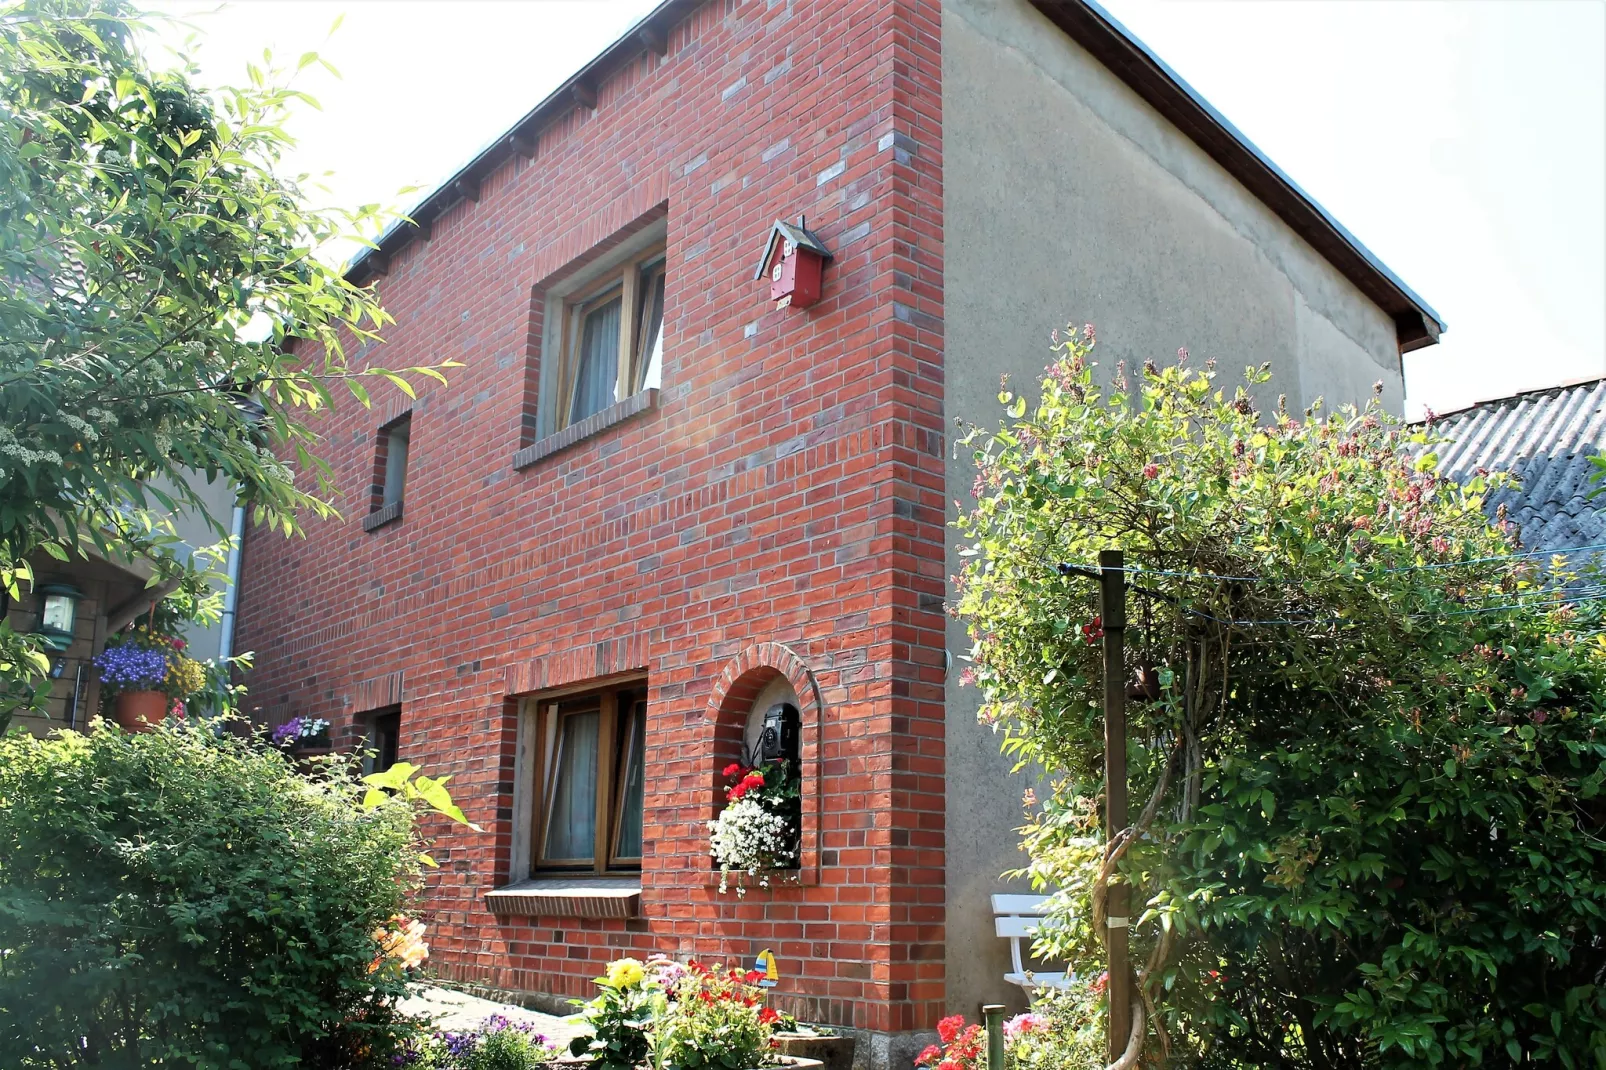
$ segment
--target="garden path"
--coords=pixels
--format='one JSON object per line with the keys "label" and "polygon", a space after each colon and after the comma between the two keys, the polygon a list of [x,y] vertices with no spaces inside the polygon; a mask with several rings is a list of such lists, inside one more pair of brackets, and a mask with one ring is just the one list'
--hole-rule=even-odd
{"label": "garden path", "polygon": [[404,1013],[431,1018],[442,1032],[477,1028],[487,1017],[500,1014],[512,1021],[530,1024],[550,1041],[566,1045],[571,1038],[588,1031],[577,1015],[562,1017],[477,997],[455,990],[436,986],[416,985],[399,1007]]}

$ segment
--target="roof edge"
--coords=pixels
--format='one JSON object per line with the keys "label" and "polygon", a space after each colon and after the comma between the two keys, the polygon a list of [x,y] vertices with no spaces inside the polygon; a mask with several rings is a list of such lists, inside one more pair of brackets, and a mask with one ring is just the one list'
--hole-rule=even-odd
{"label": "roof edge", "polygon": [[1030,0],[1034,7],[1091,54],[1261,200],[1393,319],[1401,353],[1435,344],[1447,326],[1438,313],[1141,40],[1094,0]]}
{"label": "roof edge", "polygon": [[[1432,413],[1431,422],[1438,423],[1475,410],[1545,394],[1553,394],[1601,384],[1606,378],[1606,374],[1582,377],[1545,386],[1522,389],[1508,394],[1477,400],[1450,410]],[[1414,425],[1430,422],[1428,417],[1424,416],[1407,422]]]}

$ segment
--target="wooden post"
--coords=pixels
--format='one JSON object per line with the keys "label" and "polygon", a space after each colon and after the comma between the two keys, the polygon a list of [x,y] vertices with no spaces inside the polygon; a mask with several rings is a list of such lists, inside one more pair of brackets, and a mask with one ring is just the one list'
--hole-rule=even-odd
{"label": "wooden post", "polygon": [[[1106,788],[1105,829],[1107,849],[1128,823],[1127,730],[1124,703],[1126,683],[1124,661],[1125,591],[1124,553],[1120,550],[1100,551],[1100,606],[1103,635],[1103,705],[1105,721],[1105,774]],[[1107,922],[1106,941],[1108,972],[1108,1060],[1115,1063],[1125,1051],[1131,1034],[1131,992],[1128,943],[1128,888],[1124,883],[1107,884],[1106,905]]]}
{"label": "wooden post", "polygon": [[1001,1070],[1005,1065],[1005,1039],[1003,1029],[1003,1019],[1006,1009],[1004,1005],[991,1004],[981,1007],[986,1027],[988,1059],[987,1070]]}

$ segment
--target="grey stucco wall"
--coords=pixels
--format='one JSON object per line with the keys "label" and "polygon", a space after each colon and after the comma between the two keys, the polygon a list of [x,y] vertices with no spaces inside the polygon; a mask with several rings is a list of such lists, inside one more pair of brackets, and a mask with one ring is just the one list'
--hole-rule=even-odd
{"label": "grey stucco wall", "polygon": [[[1197,364],[1215,356],[1228,389],[1244,367],[1271,360],[1275,377],[1260,403],[1267,409],[1280,392],[1302,407],[1321,394],[1329,405],[1365,399],[1380,378],[1389,407],[1400,410],[1403,390],[1393,323],[1270,211],[1119,80],[1023,0],[944,0],[942,29],[944,154],[946,418],[996,425],[999,375],[1023,387],[1036,379],[1050,358],[1049,331],[1070,322],[1098,326],[1097,360],[1107,376],[1119,359],[1170,361],[1184,344]],[[1008,944],[994,935],[988,895],[1006,888],[998,874],[1024,864],[1017,837],[1025,779],[1011,776],[992,733],[975,722],[976,692],[956,685],[969,644],[961,624],[950,620],[947,643],[954,660],[947,687],[947,989],[950,1011],[973,1013],[981,1002],[1025,1003],[1021,992],[1006,983]],[[948,499],[967,501],[971,477],[968,457],[952,452],[947,467]],[[959,570],[954,537],[949,534],[948,575]]]}

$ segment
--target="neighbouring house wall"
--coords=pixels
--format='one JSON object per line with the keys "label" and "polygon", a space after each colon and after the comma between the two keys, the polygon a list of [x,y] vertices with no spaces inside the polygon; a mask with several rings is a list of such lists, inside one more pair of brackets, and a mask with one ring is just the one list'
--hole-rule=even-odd
{"label": "neighbouring house wall", "polygon": [[[16,716],[12,724],[40,736],[64,728],[84,729],[90,718],[100,713],[101,697],[98,676],[91,659],[105,647],[107,614],[129,602],[142,588],[146,577],[134,575],[102,560],[77,558],[63,563],[41,553],[29,559],[38,583],[66,581],[84,593],[76,608],[73,643],[62,653],[50,652],[53,667],[59,670],[43,708],[43,715]],[[39,624],[41,599],[24,584],[22,597],[5,605],[5,617],[18,632],[33,632]]]}
{"label": "neighbouring house wall", "polygon": [[[1194,364],[1215,357],[1228,389],[1245,366],[1272,361],[1275,378],[1259,400],[1268,409],[1280,392],[1302,407],[1321,394],[1329,404],[1369,398],[1373,381],[1384,381],[1384,402],[1398,412],[1403,392],[1394,326],[1388,317],[1193,143],[1024,0],[944,0],[942,57],[945,164],[946,419],[997,424],[999,375],[1028,389],[1051,359],[1049,332],[1070,322],[1096,324],[1101,372],[1109,376],[1118,360],[1172,362],[1179,346],[1188,346]],[[950,1011],[974,1012],[978,1002],[1023,1000],[1020,991],[1002,981],[1008,962],[1007,942],[994,937],[988,895],[1005,887],[997,875],[1025,862],[1017,847],[1024,779],[1010,777],[992,732],[975,724],[976,692],[956,685],[969,642],[959,621],[949,621],[948,648],[955,660],[947,679],[947,998]],[[946,498],[969,502],[970,458],[949,453]],[[947,572],[958,571],[955,538],[950,531]]]}
{"label": "neighbouring house wall", "polygon": [[[308,520],[306,538],[289,540],[255,527],[247,537],[238,647],[258,652],[249,686],[265,720],[300,713],[330,717],[349,740],[368,711],[400,699],[402,753],[432,774],[453,774],[451,791],[485,835],[431,825],[442,867],[430,876],[431,966],[462,982],[551,997],[584,996],[609,958],[660,953],[745,961],[767,946],[782,960],[776,1004],[805,1018],[880,1032],[883,1064],[942,1010],[942,229],[939,14],[935,1],[713,0],[671,31],[665,57],[646,51],[596,87],[596,100],[544,130],[534,160],[513,156],[390,260],[377,292],[396,322],[372,358],[388,366],[462,361],[413,403],[384,391],[371,411],[345,404],[322,424],[344,519]],[[647,785],[640,917],[491,914],[484,895],[513,876],[519,697],[612,674],[647,676]],[[516,466],[538,390],[545,285],[569,276],[616,238],[663,219],[668,229],[663,381],[655,399],[566,446]],[[804,767],[817,781],[815,884],[719,896],[705,829],[750,706],[780,669],[805,707]],[[753,272],[773,220],[803,215],[834,252],[817,306],[778,311]],[[366,528],[378,428],[411,407],[410,466],[401,518]]]}
{"label": "neighbouring house wall", "polygon": [[[220,478],[206,483],[203,473],[193,473],[190,478],[191,487],[203,500],[211,517],[227,531],[236,499],[236,492],[226,479]],[[176,534],[190,548],[197,549],[215,546],[225,540],[204,517],[188,512],[173,517]],[[184,626],[183,635],[188,645],[185,653],[199,660],[214,658],[219,653],[223,624],[219,623],[205,627],[193,624]],[[217,572],[224,572],[224,560],[209,562]],[[221,580],[217,588],[222,589]]]}

